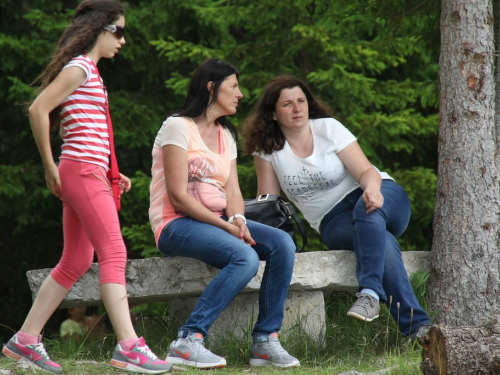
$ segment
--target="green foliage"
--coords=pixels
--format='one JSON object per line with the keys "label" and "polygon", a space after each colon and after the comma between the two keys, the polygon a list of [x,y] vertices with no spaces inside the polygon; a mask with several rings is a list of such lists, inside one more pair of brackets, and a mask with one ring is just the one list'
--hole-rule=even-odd
{"label": "green foliage", "polygon": [[[122,172],[133,178],[133,189],[123,197],[123,208],[120,217],[130,257],[158,256],[148,220],[149,190],[152,144],[162,121],[182,104],[190,75],[203,59],[213,56],[234,63],[241,70],[240,83],[245,97],[232,121],[239,127],[269,79],[279,74],[291,74],[306,81],[317,96],[331,106],[336,116],[353,132],[372,163],[390,174],[407,189],[413,206],[412,221],[402,240],[403,249],[429,250],[432,236],[432,217],[434,204],[438,122],[437,109],[437,59],[439,47],[439,7],[437,1],[366,0],[185,0],[130,0],[126,2],[127,44],[114,59],[100,61],[99,68],[109,92],[119,163]],[[0,246],[2,254],[21,254],[23,262],[17,270],[17,285],[24,285],[24,272],[30,269],[54,266],[62,249],[60,201],[45,189],[44,174],[23,105],[33,97],[34,87],[30,85],[42,71],[65,26],[70,22],[77,1],[3,0],[0,4],[0,105],[2,111],[0,118],[0,219],[2,223]],[[239,180],[244,197],[255,197],[256,185],[253,158],[239,151]],[[316,233],[310,228],[310,250],[324,249]],[[54,156],[59,155],[60,141],[55,133],[52,138]],[[7,319],[18,328],[22,316],[12,316]],[[21,294],[29,301],[29,293],[26,286]],[[9,292],[13,299],[19,292],[14,289]]]}
{"label": "green foliage", "polygon": [[407,229],[401,238],[399,239],[402,249],[409,250],[429,250],[432,243],[432,223],[436,190],[437,177],[434,170],[418,167],[411,170],[399,171],[395,171],[392,175],[405,189],[412,203],[412,214],[410,222]]}
{"label": "green foliage", "polygon": [[123,236],[127,239],[128,250],[133,252],[137,256],[143,257],[160,256],[159,252],[156,247],[152,230],[149,221],[148,210],[143,208],[149,206],[149,191],[150,177],[146,175],[139,170],[132,179],[131,177],[133,189],[128,193],[122,196],[122,207],[121,220],[132,224],[122,227]]}
{"label": "green foliage", "polygon": [[427,282],[430,275],[427,271],[419,270],[410,276],[410,282],[417,298],[421,306],[426,310],[427,310],[426,296],[427,292]]}

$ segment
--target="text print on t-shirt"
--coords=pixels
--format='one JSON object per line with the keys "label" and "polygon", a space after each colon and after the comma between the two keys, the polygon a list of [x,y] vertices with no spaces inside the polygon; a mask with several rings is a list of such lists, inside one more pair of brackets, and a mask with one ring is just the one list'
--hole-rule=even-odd
{"label": "text print on t-shirt", "polygon": [[289,199],[297,203],[301,203],[313,200],[318,196],[340,184],[348,172],[345,168],[337,168],[333,171],[326,172],[322,171],[318,171],[313,173],[309,172],[304,166],[302,170],[294,175],[285,175],[283,179],[283,190]]}

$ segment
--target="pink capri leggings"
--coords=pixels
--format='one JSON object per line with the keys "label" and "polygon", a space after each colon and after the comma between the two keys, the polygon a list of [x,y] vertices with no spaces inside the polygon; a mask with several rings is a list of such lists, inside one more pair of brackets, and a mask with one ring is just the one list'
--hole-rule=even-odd
{"label": "pink capri leggings", "polygon": [[99,266],[100,284],[109,283],[116,283],[125,285],[125,272],[127,256],[125,247],[121,232],[119,219],[104,168],[90,163],[61,159],[58,169],[60,173],[63,203],[63,215],[64,247],[61,259],[51,273],[52,278],[65,288],[70,289],[74,284],[91,266],[94,256],[94,249],[97,254]]}

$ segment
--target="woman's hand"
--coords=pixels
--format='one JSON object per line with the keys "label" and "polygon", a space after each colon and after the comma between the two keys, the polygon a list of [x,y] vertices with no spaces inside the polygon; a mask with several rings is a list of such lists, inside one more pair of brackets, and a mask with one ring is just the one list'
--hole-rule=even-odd
{"label": "woman's hand", "polygon": [[238,217],[234,220],[232,224],[230,224],[231,226],[229,233],[240,239],[251,246],[256,244],[256,243],[252,237],[243,219]]}
{"label": "woman's hand", "polygon": [[45,168],[45,173],[46,185],[53,195],[57,196],[60,199],[62,199],[61,190],[62,188],[59,173],[58,168],[55,163],[54,163],[47,165]]}
{"label": "woman's hand", "polygon": [[366,214],[368,214],[377,209],[381,208],[384,202],[384,198],[378,186],[374,186],[369,185],[365,189],[363,193],[362,198],[367,208]]}
{"label": "woman's hand", "polygon": [[121,193],[126,192],[128,192],[131,188],[132,184],[130,179],[126,176],[121,173],[119,173],[120,175],[120,180],[119,184],[121,192]]}
{"label": "woman's hand", "polygon": [[356,140],[354,141],[337,154],[355,180],[363,190],[362,198],[367,208],[366,214],[368,214],[383,206],[384,200],[380,190],[382,182],[379,172],[373,167],[364,154]]}

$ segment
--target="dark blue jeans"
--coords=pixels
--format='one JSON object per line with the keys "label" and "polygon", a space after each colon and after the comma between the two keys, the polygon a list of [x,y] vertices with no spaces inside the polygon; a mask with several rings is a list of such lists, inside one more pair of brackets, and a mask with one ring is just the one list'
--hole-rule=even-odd
{"label": "dark blue jeans", "polygon": [[174,220],[163,229],[159,239],[159,249],[165,256],[178,256],[195,258],[221,270],[209,284],[200,297],[198,302],[187,321],[179,330],[179,334],[202,333],[205,337],[209,329],[218,316],[250,281],[257,273],[260,259],[266,262],[259,294],[259,315],[251,335],[267,335],[280,330],[284,313],[284,305],[290,284],[295,260],[295,244],[289,235],[281,230],[249,220],[247,226],[257,245],[251,246],[220,228],[185,217]]}
{"label": "dark blue jeans", "polygon": [[410,284],[402,258],[401,250],[396,238],[403,234],[408,224],[411,212],[409,198],[401,186],[390,180],[383,180],[381,190],[384,200],[383,207],[366,215],[366,206],[362,199],[363,190],[359,188],[349,194],[328,213],[323,219],[320,226],[320,234],[325,245],[332,250],[354,250],[357,258],[356,273],[360,289],[367,288],[374,290],[387,305],[401,332],[406,335],[416,332],[420,326],[430,323],[429,317],[419,303]]}

